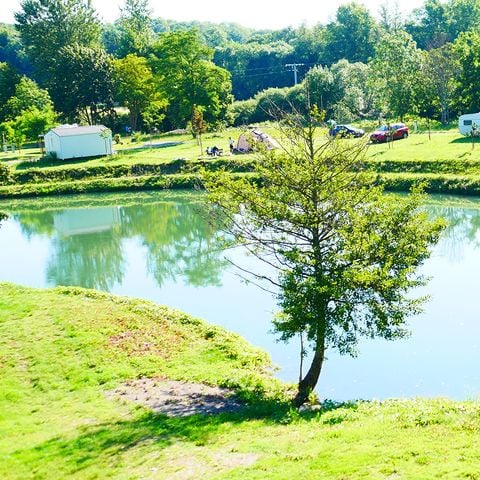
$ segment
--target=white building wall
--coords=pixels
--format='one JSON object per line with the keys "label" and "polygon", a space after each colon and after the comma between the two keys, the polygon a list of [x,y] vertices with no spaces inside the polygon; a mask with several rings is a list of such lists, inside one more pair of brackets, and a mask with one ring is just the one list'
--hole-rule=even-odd
{"label": "white building wall", "polygon": [[60,156],[61,152],[60,139],[57,135],[51,132],[48,132],[44,137],[45,147],[46,153],[55,153],[57,157],[57,158],[61,158]]}
{"label": "white building wall", "polygon": [[52,132],[48,132],[45,136],[45,143],[46,153],[55,152],[58,159],[62,160],[64,159],[108,155],[112,155],[112,136],[110,135],[106,138],[102,138],[99,133],[65,136],[60,136]]}
{"label": "white building wall", "polygon": [[111,137],[104,139],[97,133],[93,134],[87,134],[75,136],[70,136],[60,137],[61,148],[62,152],[62,159],[98,156],[111,154]]}

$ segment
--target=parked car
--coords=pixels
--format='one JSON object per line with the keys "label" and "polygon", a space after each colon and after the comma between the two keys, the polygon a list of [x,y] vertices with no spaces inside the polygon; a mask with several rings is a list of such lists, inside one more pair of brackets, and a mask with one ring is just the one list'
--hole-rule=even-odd
{"label": "parked car", "polygon": [[394,140],[403,138],[407,138],[409,134],[409,129],[405,124],[401,123],[396,123],[389,126],[385,125],[381,126],[370,135],[370,140],[375,143],[385,142],[388,139]]}
{"label": "parked car", "polygon": [[330,136],[335,137],[339,137],[343,138],[346,137],[350,137],[359,138],[365,134],[364,130],[354,127],[350,125],[337,125],[331,128],[329,132]]}

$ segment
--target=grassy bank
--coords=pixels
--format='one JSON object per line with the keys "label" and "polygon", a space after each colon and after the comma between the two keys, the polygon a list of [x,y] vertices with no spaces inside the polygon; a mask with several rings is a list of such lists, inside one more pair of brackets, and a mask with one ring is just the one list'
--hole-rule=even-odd
{"label": "grassy bank", "polygon": [[[480,439],[480,404],[473,402],[453,402],[445,400],[423,400],[376,402],[355,402],[339,405],[327,402],[321,411],[300,414],[291,410],[282,402],[277,383],[266,374],[267,358],[240,338],[180,313],[144,301],[127,299],[75,288],[37,290],[2,284],[0,290],[0,477],[7,479],[92,479],[97,478],[148,479],[285,479],[300,476],[307,479],[478,478],[478,443]],[[116,399],[104,394],[126,380],[153,376],[230,386],[246,401],[246,408],[235,413],[173,417],[153,413],[133,402]]]}

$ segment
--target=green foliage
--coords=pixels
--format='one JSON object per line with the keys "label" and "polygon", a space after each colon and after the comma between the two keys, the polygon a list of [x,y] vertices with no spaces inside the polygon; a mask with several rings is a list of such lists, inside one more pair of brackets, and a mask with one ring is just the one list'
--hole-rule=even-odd
{"label": "green foliage", "polygon": [[151,21],[152,12],[149,6],[149,0],[125,0],[118,23],[120,30],[118,49],[115,54],[120,57],[124,57],[130,54],[136,54],[144,56],[148,54],[155,40],[155,35]]}
{"label": "green foliage", "polygon": [[327,349],[337,348],[341,353],[353,354],[360,335],[393,339],[406,335],[406,319],[419,311],[422,299],[412,298],[410,290],[424,283],[416,270],[429,255],[429,247],[437,241],[442,223],[429,221],[418,209],[421,197],[417,191],[402,199],[391,199],[383,195],[381,188],[374,186],[372,177],[361,172],[364,150],[361,143],[316,142],[315,130],[316,118],[296,115],[285,118],[283,153],[264,153],[254,165],[254,172],[261,181],[256,183],[243,179],[234,179],[226,173],[204,172],[204,180],[210,201],[226,216],[225,227],[230,235],[260,259],[273,266],[278,274],[268,277],[250,272],[258,280],[268,280],[279,287],[278,299],[282,312],[273,325],[283,341],[299,334],[305,334],[315,354],[310,369],[300,381],[296,404],[302,404],[316,385]]}
{"label": "green foliage", "polygon": [[15,90],[16,86],[20,80],[18,73],[8,64],[0,61],[0,122],[7,119],[7,115],[6,102],[15,94]]}
{"label": "green foliage", "polygon": [[55,74],[58,87],[51,93],[55,104],[70,121],[80,120],[90,125],[102,123],[111,124],[112,119],[115,115],[114,107],[115,81],[115,75],[113,59],[102,49],[98,47],[86,47],[79,44],[71,44],[61,49],[57,54],[58,62]]}
{"label": "green foliage", "polygon": [[[86,0],[22,0],[19,11],[15,12],[16,27],[20,33],[22,41],[26,48],[30,59],[36,68],[38,77],[54,90],[58,85],[58,81],[55,77],[55,68],[61,67],[58,63],[58,52],[63,48],[75,44],[86,46],[98,45],[100,32],[100,24],[90,1]],[[51,90],[50,94],[54,97],[55,92]],[[60,105],[56,105],[58,109],[63,110]]]}
{"label": "green foliage", "polygon": [[477,110],[480,100],[480,90],[477,79],[480,72],[480,33],[476,32],[468,32],[460,35],[453,47],[459,67],[456,77],[456,100],[462,112],[469,112]]}
{"label": "green foliage", "polygon": [[0,24],[0,63],[4,62],[8,64],[16,70],[23,74],[27,74],[31,73],[32,67],[28,59],[24,48],[20,40],[18,32],[13,25]]}
{"label": "green foliage", "polygon": [[[156,82],[151,69],[146,59],[133,54],[129,54],[124,58],[115,61],[115,72],[118,89],[118,100],[122,102],[129,110],[130,127],[134,130],[138,130],[140,117],[145,117],[145,111],[153,112],[156,106],[164,109],[167,103],[166,99],[162,99],[158,91],[158,86]],[[158,118],[155,122],[149,118],[148,125],[153,124],[151,128],[158,124]]]}
{"label": "green foliage", "polygon": [[5,106],[5,110],[9,119],[13,119],[22,114],[23,111],[33,108],[39,111],[44,110],[53,111],[53,105],[47,90],[40,88],[36,82],[24,76],[19,81],[16,85],[14,93],[7,101]]}
{"label": "green foliage", "polygon": [[230,43],[224,47],[216,49],[214,58],[217,65],[221,65],[231,72],[233,85],[232,92],[237,100],[244,100],[254,96],[258,92],[271,87],[285,87],[292,84],[292,73],[287,71],[284,66],[293,57],[294,49],[284,41],[273,41],[266,44],[259,42],[250,41],[245,44]]}
{"label": "green foliage", "polygon": [[357,3],[353,2],[348,4],[339,6],[336,13],[335,21],[328,24],[326,30],[326,41],[328,45],[326,49],[326,61],[329,63],[334,63],[341,59],[345,59],[351,62],[366,62],[374,55],[375,45],[379,38],[379,31],[378,26],[366,7]]}
{"label": "green foliage", "polygon": [[174,127],[184,127],[190,121],[194,106],[203,107],[205,120],[210,124],[221,122],[225,119],[227,111],[232,99],[230,75],[228,71],[213,64],[212,59],[213,51],[201,43],[196,31],[163,33],[154,47],[154,58],[152,62],[154,72],[161,76],[159,87],[169,102],[169,106],[167,116]]}
{"label": "green foliage", "polygon": [[15,129],[19,131],[24,135],[26,139],[37,141],[39,135],[42,135],[52,128],[57,125],[56,113],[50,108],[46,108],[40,111],[36,106],[22,111],[22,113],[15,118]]}
{"label": "green foliage", "polygon": [[383,104],[389,112],[401,119],[408,113],[415,113],[416,107],[416,89],[418,82],[418,74],[421,64],[420,52],[410,36],[403,31],[391,34],[385,34],[382,41],[378,43],[372,65],[376,90],[381,97]]}

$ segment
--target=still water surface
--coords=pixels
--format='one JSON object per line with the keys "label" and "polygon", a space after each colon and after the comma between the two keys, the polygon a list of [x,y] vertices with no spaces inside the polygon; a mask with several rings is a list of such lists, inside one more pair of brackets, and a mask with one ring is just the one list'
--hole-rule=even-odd
{"label": "still water surface", "polygon": [[[118,294],[145,298],[177,308],[241,334],[254,344],[267,350],[280,369],[277,376],[288,381],[296,381],[298,374],[298,345],[278,343],[270,332],[270,323],[275,307],[275,299],[254,285],[245,283],[225,257],[252,268],[263,268],[239,250],[223,253],[218,246],[218,234],[201,213],[201,194],[159,192],[155,193],[136,193],[0,202],[0,210],[10,215],[0,228],[0,280],[36,287],[75,285],[103,290]],[[353,359],[330,352],[318,388],[320,396],[335,399],[442,396],[460,399],[480,397],[480,200],[455,197],[432,197],[425,208],[447,219],[449,226],[422,271],[433,278],[425,290],[431,297],[422,315],[411,319],[411,337],[400,341],[367,340],[360,342],[358,358]]]}

